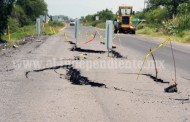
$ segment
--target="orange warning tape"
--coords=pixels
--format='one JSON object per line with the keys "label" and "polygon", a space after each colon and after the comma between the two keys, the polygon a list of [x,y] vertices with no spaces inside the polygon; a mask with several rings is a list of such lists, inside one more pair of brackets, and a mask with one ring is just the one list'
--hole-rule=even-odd
{"label": "orange warning tape", "polygon": [[92,39],[88,41],[83,43],[83,44],[87,44],[93,41],[95,38],[97,34],[97,31],[96,31]]}

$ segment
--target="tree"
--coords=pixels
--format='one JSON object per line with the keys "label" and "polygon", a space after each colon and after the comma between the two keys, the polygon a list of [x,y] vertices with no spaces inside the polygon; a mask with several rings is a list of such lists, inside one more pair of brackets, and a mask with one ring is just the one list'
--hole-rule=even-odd
{"label": "tree", "polygon": [[[47,9],[47,5],[44,0],[17,0],[17,3],[16,4],[20,6],[24,10],[25,14],[27,17],[28,19],[29,17],[30,21],[34,21],[38,16],[39,18],[39,14],[40,15],[46,14],[48,10]],[[26,22],[25,24],[27,24]]]}
{"label": "tree", "polygon": [[28,19],[26,15],[24,10],[23,9],[20,5],[16,5],[16,7],[15,5],[11,14],[11,18],[14,19],[16,19],[19,23],[22,27],[23,26],[29,23],[30,20]]}
{"label": "tree", "polygon": [[110,20],[114,20],[115,17],[114,16],[113,12],[111,10],[107,9],[103,10],[97,13],[95,16],[99,16],[99,18],[103,21]]}
{"label": "tree", "polygon": [[170,8],[168,7],[172,6],[172,15],[170,16],[174,15],[175,17],[177,14],[177,9],[180,4],[185,3],[190,1],[188,0],[149,0],[150,8],[155,8],[159,6],[165,6],[166,8]]}
{"label": "tree", "polygon": [[89,22],[94,21],[93,16],[94,15],[87,15],[85,18],[86,21]]}
{"label": "tree", "polygon": [[99,16],[100,20],[100,21],[105,22],[107,20],[114,20],[116,17],[115,13],[114,15],[113,12],[111,10],[107,9],[100,11],[95,14],[91,15],[87,15],[84,20],[90,22],[95,21],[95,17],[98,16]]}
{"label": "tree", "polygon": [[8,16],[11,14],[14,2],[16,1],[14,0],[1,0],[0,3],[0,39],[1,41],[1,37],[5,30],[6,28],[7,30],[8,20]]}
{"label": "tree", "polygon": [[156,9],[149,11],[144,14],[144,18],[145,18],[147,22],[152,24],[155,23],[153,24],[158,25],[162,23],[162,20],[163,22],[166,18],[167,20],[167,12],[166,8],[156,8]]}

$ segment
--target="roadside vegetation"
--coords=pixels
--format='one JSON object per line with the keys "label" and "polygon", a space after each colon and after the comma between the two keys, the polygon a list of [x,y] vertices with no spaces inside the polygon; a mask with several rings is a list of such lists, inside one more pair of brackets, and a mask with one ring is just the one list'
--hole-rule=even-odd
{"label": "roadside vegetation", "polygon": [[[27,25],[19,28],[14,31],[15,30],[10,29],[11,31],[11,41],[18,41],[18,40],[23,38],[27,36],[35,36],[36,34],[36,24],[30,24],[32,25]],[[44,23],[42,29],[42,35],[52,35],[59,32],[60,29],[66,25],[62,22],[57,22],[59,21],[51,22],[51,21],[48,23]],[[5,33],[2,37],[3,40],[8,40],[8,35],[6,34]]]}
{"label": "roadside vegetation", "polygon": [[8,25],[10,28],[10,33],[19,32],[19,31],[22,33],[23,28],[28,28],[24,26],[30,26],[35,24],[35,21],[38,16],[39,18],[39,15],[43,15],[43,14],[47,13],[47,6],[44,0],[7,0],[2,0],[0,6],[1,6],[0,9],[1,13],[0,16],[0,37],[4,36],[3,35],[8,33]]}
{"label": "roadside vegetation", "polygon": [[45,23],[42,28],[42,35],[52,35],[58,33],[60,29],[64,27],[65,25],[65,23],[64,22],[56,21],[49,21],[49,23]]}
{"label": "roadside vegetation", "polygon": [[[92,15],[88,15],[85,17],[81,17],[81,21],[83,25],[92,26],[100,28],[105,28],[105,24],[106,20],[114,20],[116,18],[116,14],[114,14],[111,10],[107,9],[100,11]],[[97,15],[99,18],[99,20],[96,20]]]}
{"label": "roadside vegetation", "polygon": [[149,0],[148,3],[147,8],[145,9],[141,12],[137,12],[135,15],[136,18],[144,19],[147,21],[137,27],[138,33],[139,34],[141,34],[153,37],[168,38],[169,35],[174,41],[186,43],[190,43],[190,13],[189,15],[190,7],[190,1],[188,0],[182,0],[180,1],[176,0],[174,3],[174,0]]}
{"label": "roadside vegetation", "polygon": [[[141,24],[138,25],[136,29],[138,34],[147,36],[152,37],[157,37],[163,39],[167,39],[165,38],[171,37],[173,41],[175,41],[185,43],[190,43],[190,12],[189,14],[190,8],[190,0],[148,0],[146,9],[142,11],[134,13],[136,14],[132,17],[147,20]],[[107,9],[96,13],[96,14],[91,15],[87,15],[86,17],[81,17],[81,20],[84,25],[89,25],[100,28],[105,28],[105,21],[108,20],[112,20],[117,19],[117,16],[110,10]],[[99,20],[97,21],[95,16],[99,16]]]}
{"label": "roadside vegetation", "polygon": [[[11,44],[9,45],[19,44],[19,40],[25,37],[30,36],[34,36],[36,33],[36,18],[37,18],[41,15],[46,15],[48,14],[47,5],[44,0],[2,0],[0,3],[0,43],[5,43],[7,42]],[[49,21],[48,23],[44,23],[43,25],[42,32],[43,35],[51,35],[57,33],[61,27],[62,28],[64,25],[64,23],[56,21],[54,22]],[[9,36],[8,38],[9,32],[11,35],[11,39],[9,42]]]}

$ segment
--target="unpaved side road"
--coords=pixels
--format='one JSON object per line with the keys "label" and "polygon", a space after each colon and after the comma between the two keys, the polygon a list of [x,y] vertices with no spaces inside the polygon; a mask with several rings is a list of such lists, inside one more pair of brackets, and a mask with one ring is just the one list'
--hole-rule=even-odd
{"label": "unpaved side road", "polygon": [[[159,71],[160,82],[156,82],[152,79],[154,75],[154,68],[147,68],[143,70],[144,75],[140,76],[139,80],[135,80],[139,69],[138,67],[132,67],[120,68],[127,62],[142,60],[142,54],[137,51],[126,48],[119,47],[114,51],[124,57],[119,59],[119,56],[113,59],[107,56],[105,45],[100,43],[101,39],[97,38],[92,42],[86,45],[81,43],[93,37],[86,36],[86,32],[90,33],[94,33],[93,28],[85,27],[81,27],[80,38],[75,48],[74,27],[68,27],[58,34],[50,37],[40,42],[33,41],[15,50],[6,51],[3,55],[0,56],[0,121],[5,122],[26,122],[24,121],[33,122],[55,121],[58,122],[69,121],[78,122],[99,121],[104,122],[109,121],[128,122],[141,121],[174,121],[179,122],[190,121],[190,100],[189,102],[190,92],[189,88],[190,82],[187,80],[178,76],[179,92],[177,93],[164,93],[164,88],[169,86],[168,82],[171,82],[173,77],[174,72],[163,67]],[[102,61],[105,63],[110,62],[123,62],[120,67],[99,67],[98,63]],[[64,37],[64,32],[67,32],[67,41]],[[168,65],[164,63],[163,65]],[[73,73],[75,71],[78,73]]]}

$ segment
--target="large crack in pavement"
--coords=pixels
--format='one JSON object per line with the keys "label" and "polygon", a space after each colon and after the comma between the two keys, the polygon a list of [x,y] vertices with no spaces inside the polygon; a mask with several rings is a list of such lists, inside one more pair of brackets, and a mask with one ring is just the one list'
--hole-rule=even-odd
{"label": "large crack in pavement", "polygon": [[93,87],[102,87],[106,88],[106,85],[102,83],[99,83],[91,81],[86,77],[82,76],[81,75],[80,71],[77,71],[79,70],[73,68],[72,65],[61,65],[63,66],[58,66],[46,68],[41,69],[37,70],[28,71],[25,73],[25,77],[28,78],[29,74],[33,72],[42,72],[48,70],[53,70],[58,74],[61,76],[65,75],[63,74],[61,74],[56,71],[57,70],[63,68],[61,69],[66,69],[67,71],[66,76],[65,74],[66,78],[66,79],[70,80],[71,83],[75,85],[89,85]]}
{"label": "large crack in pavement", "polygon": [[77,44],[71,41],[65,41],[72,45],[76,45]]}
{"label": "large crack in pavement", "polygon": [[[177,93],[177,91],[178,93],[177,84],[173,84],[175,85],[170,85],[169,87],[165,88],[164,89],[165,92],[168,93]],[[167,84],[171,83],[169,82],[164,82],[164,80],[157,78],[154,76],[150,74],[139,74],[142,75],[149,77],[154,81],[158,83]],[[130,75],[135,75],[133,74],[138,75],[138,73],[137,73],[124,73]]]}
{"label": "large crack in pavement", "polygon": [[[69,50],[74,51],[85,53],[95,53],[102,54],[106,53],[106,51],[96,50],[87,49],[83,49],[81,48],[76,46],[76,43],[74,43],[71,41],[67,41],[69,44],[74,45],[74,46]],[[111,50],[110,53],[112,54],[113,58],[126,58],[128,57],[123,57],[120,53],[114,50]]]}
{"label": "large crack in pavement", "polygon": [[150,74],[142,74],[142,75],[150,77],[150,78],[156,82],[161,83],[169,84],[171,82],[164,82],[164,80],[159,78],[157,78],[154,76]]}
{"label": "large crack in pavement", "polygon": [[89,85],[93,87],[105,87],[106,89],[106,85],[102,83],[93,82],[88,79],[88,78],[81,75],[80,71],[76,69],[71,66],[66,68],[68,69],[68,71],[66,75],[68,80],[69,80],[73,83],[71,84],[78,85]]}
{"label": "large crack in pavement", "polygon": [[[150,78],[154,81],[158,83],[169,84],[171,82],[166,82],[162,79],[161,78],[157,78],[151,74],[140,74],[140,75],[149,77]],[[134,75],[138,75],[138,73],[125,73],[123,74]]]}
{"label": "large crack in pavement", "polygon": [[[106,84],[101,83],[92,81],[87,78],[88,77],[82,76],[80,71],[72,67],[74,66],[71,65],[61,65],[63,66],[58,66],[46,68],[41,69],[37,70],[28,71],[25,73],[25,77],[28,79],[30,78],[28,77],[30,73],[35,72],[36,72],[36,73],[45,71],[50,70],[54,70],[55,73],[59,75],[62,80],[62,76],[65,76],[65,79],[69,80],[73,85],[90,85],[92,87],[97,87],[101,88],[110,89],[117,91],[126,92],[133,94],[133,92],[129,90],[125,90],[121,88],[113,87],[107,87]],[[57,71],[59,69],[64,69],[66,70],[66,74],[62,74]]]}
{"label": "large crack in pavement", "polygon": [[[25,74],[26,78],[29,78],[28,75],[33,72],[42,72],[48,70],[54,70],[54,72],[60,76],[59,78],[62,79],[66,79],[72,83],[70,84],[77,85],[81,85],[85,86],[88,85],[92,87],[92,88],[95,87],[102,88],[110,90],[121,91],[119,92],[124,92],[137,95],[138,96],[142,96],[143,94],[144,93],[134,92],[136,91],[126,90],[121,88],[115,87],[107,87],[107,85],[102,83],[92,81],[87,78],[89,77],[82,76],[80,71],[72,67],[74,66],[71,65],[61,65],[63,66],[58,66],[46,68],[41,69],[37,70],[27,71]],[[163,104],[166,103],[166,104],[169,103],[176,103],[173,101],[180,101],[178,102],[182,101],[184,105],[184,103],[189,103],[189,98],[187,99],[170,99],[172,98],[169,99],[165,101],[154,101],[151,103],[158,102],[159,102]],[[59,73],[57,70],[60,69],[65,69],[66,71],[66,73],[65,74]],[[140,101],[143,102],[145,103],[145,101]],[[65,78],[62,77],[63,75]]]}
{"label": "large crack in pavement", "polygon": [[73,46],[71,49],[71,51],[74,51],[86,53],[93,53],[104,54],[106,52],[104,51],[98,50],[84,49],[83,49],[79,47]]}
{"label": "large crack in pavement", "polygon": [[25,77],[28,78],[28,75],[32,72],[42,72],[48,70],[54,70],[67,67],[71,65],[61,65],[63,66],[58,66],[46,68],[41,69],[37,70],[28,71],[25,73]]}

